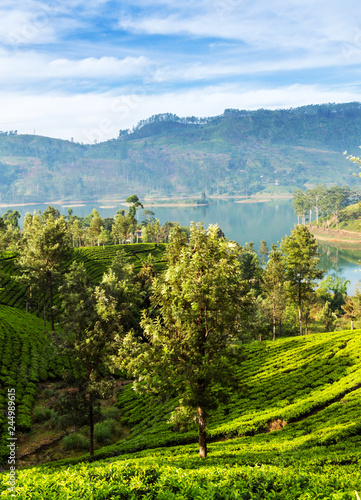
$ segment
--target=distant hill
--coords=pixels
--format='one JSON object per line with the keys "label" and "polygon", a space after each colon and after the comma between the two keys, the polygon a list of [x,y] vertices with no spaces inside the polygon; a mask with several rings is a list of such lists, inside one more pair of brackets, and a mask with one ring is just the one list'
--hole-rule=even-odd
{"label": "distant hill", "polygon": [[135,192],[141,196],[194,196],[204,191],[209,195],[249,195],[267,188],[268,191],[291,191],[296,187],[307,187],[318,182],[330,185],[336,183],[351,185],[358,182],[351,174],[352,165],[342,154],[344,150],[357,155],[361,141],[361,103],[355,102],[346,104],[311,105],[293,109],[272,111],[263,109],[253,111],[229,109],[219,116],[200,119],[195,117],[180,118],[171,114],[157,115],[141,122],[132,130],[120,131],[118,139],[90,145],[32,135],[19,135],[15,132],[0,132],[0,202],[19,203],[82,199],[117,198],[127,196]]}

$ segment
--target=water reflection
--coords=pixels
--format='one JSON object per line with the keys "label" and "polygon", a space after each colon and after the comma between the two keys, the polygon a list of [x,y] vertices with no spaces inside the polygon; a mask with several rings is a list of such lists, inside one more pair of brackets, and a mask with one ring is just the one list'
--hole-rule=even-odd
{"label": "water reflection", "polygon": [[340,246],[332,246],[321,241],[319,244],[319,250],[321,257],[319,268],[327,270],[327,274],[335,278],[339,278],[343,280],[349,280],[350,284],[348,287],[348,294],[353,294],[357,283],[361,278],[361,249],[350,246],[343,248]]}
{"label": "water reflection", "polygon": [[[261,239],[265,240],[269,248],[291,232],[297,220],[293,210],[291,200],[275,200],[270,202],[248,203],[237,203],[233,200],[222,200],[214,199],[209,206],[160,206],[150,207],[163,225],[167,220],[177,222],[183,225],[188,225],[191,221],[204,223],[205,227],[216,223],[221,227],[227,238],[234,240],[243,245],[247,242],[253,241],[257,250]],[[348,289],[348,293],[353,293],[357,282],[361,279],[359,263],[361,259],[361,249],[345,245],[332,246],[320,241],[319,245],[321,256],[320,268],[326,269],[331,276],[350,280],[351,284]],[[126,208],[122,204],[115,202],[105,203],[85,202],[73,207],[74,214],[84,217],[96,208],[102,217],[113,217],[119,208]],[[47,207],[47,203],[42,205],[12,206],[11,209],[17,209],[22,215],[21,224],[25,214],[39,210],[44,211]],[[69,203],[55,205],[62,214],[66,214]]]}

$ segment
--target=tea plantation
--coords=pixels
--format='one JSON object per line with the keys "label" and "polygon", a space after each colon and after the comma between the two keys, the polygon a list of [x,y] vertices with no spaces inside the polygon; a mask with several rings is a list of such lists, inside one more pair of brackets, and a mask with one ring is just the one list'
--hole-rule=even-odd
{"label": "tea plantation", "polygon": [[[121,421],[129,430],[128,435],[116,444],[97,450],[93,463],[85,456],[18,471],[16,479],[16,497],[22,499],[133,499],[137,498],[160,499],[357,499],[361,494],[361,330],[319,334],[251,344],[243,347],[245,359],[238,369],[238,390],[229,393],[225,401],[209,415],[209,444],[207,460],[198,458],[197,431],[191,425],[181,430],[170,423],[172,413],[179,404],[172,393],[166,401],[135,394],[130,383],[118,392],[117,405],[121,412]],[[21,380],[25,380],[22,395],[29,382],[34,391],[45,369],[40,358],[35,368],[25,361],[21,376],[8,361],[4,377],[13,377],[21,392]],[[9,472],[0,475],[0,498],[13,498],[8,490]],[[13,325],[17,320],[19,324],[31,316],[15,311],[5,330],[15,330]],[[41,350],[42,336],[34,323],[34,334],[29,335]],[[24,347],[24,352],[36,359],[37,347],[31,349]],[[26,343],[18,327],[19,349]],[[19,354],[16,359],[27,358]]]}
{"label": "tea plantation", "polygon": [[[111,245],[104,248],[100,246],[94,247],[83,247],[74,249],[73,259],[79,262],[83,262],[91,279],[95,282],[100,281],[103,274],[108,268],[119,251],[124,250],[129,258],[130,262],[134,264],[135,269],[140,269],[144,261],[151,255],[154,260],[154,265],[156,270],[160,271],[165,268],[164,255],[166,244],[144,244],[115,245]],[[26,293],[26,288],[15,279],[20,273],[16,266],[17,256],[15,252],[5,251],[0,256],[1,279],[0,298],[0,304],[7,305],[25,310],[27,298]],[[58,304],[57,296],[54,304]],[[69,261],[66,267],[70,266],[71,261]]]}

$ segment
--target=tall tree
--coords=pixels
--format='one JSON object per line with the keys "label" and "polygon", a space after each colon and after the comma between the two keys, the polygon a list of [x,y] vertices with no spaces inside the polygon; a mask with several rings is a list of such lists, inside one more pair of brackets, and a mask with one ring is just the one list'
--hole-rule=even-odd
{"label": "tall tree", "polygon": [[92,214],[91,212],[92,218],[89,229],[89,234],[92,240],[96,240],[99,247],[100,243],[99,238],[102,231],[103,226],[103,222],[101,217],[99,213],[96,209],[93,209]]}
{"label": "tall tree", "polygon": [[[135,222],[134,227],[135,225],[134,230],[136,230],[137,226],[137,212],[139,208],[144,208],[137,195],[135,194],[133,195],[128,197],[126,200],[127,203],[130,203],[129,210],[129,215],[134,218]],[[137,234],[137,244],[138,242],[138,232]]]}
{"label": "tall tree", "polygon": [[267,244],[265,240],[261,239],[259,246],[259,253],[261,256],[263,266],[265,264],[265,260],[268,254],[269,250],[267,246]]}
{"label": "tall tree", "polygon": [[276,326],[277,322],[281,324],[282,317],[284,312],[286,295],[284,286],[285,278],[285,263],[281,251],[274,245],[272,245],[272,250],[269,255],[269,259],[262,276],[262,290],[266,293],[266,297],[270,305],[272,317],[273,340],[276,340]]}
{"label": "tall tree", "polygon": [[305,216],[307,209],[308,211],[309,201],[305,193],[303,190],[297,188],[297,189],[294,190],[293,195],[293,207],[298,218],[298,226],[300,223],[300,218],[302,224],[305,224]]}
{"label": "tall tree", "polygon": [[317,279],[322,279],[324,271],[317,268],[319,261],[317,242],[306,226],[296,226],[289,236],[283,238],[280,248],[284,255],[285,271],[285,278],[288,283],[290,296],[293,301],[297,304],[298,308],[299,328],[301,336],[303,332],[302,320],[303,310],[313,292],[313,288]]}
{"label": "tall tree", "polygon": [[66,223],[64,217],[54,219],[53,215],[49,213],[46,217],[36,214],[27,219],[27,223],[23,233],[23,238],[21,244],[20,256],[18,261],[19,265],[28,276],[29,280],[39,284],[45,277],[48,288],[50,315],[52,332],[55,327],[53,304],[54,288],[54,278],[62,272],[65,262],[70,258],[71,250]]}
{"label": "tall tree", "polygon": [[237,338],[240,318],[245,313],[247,293],[241,279],[238,258],[239,248],[237,244],[218,237],[218,226],[210,226],[207,231],[200,225],[192,224],[190,229],[191,235],[188,243],[178,225],[171,233],[169,250],[167,254],[168,267],[166,272],[153,280],[152,304],[159,316],[155,319],[144,313],[141,323],[147,343],[137,342],[131,334],[126,338],[125,345],[129,353],[128,370],[136,379],[135,388],[166,393],[172,388],[182,402],[182,405],[193,410],[197,420],[199,431],[199,456],[203,458],[207,456],[207,412],[218,400],[222,387],[232,382],[232,369],[240,358],[241,352],[239,348],[234,348],[231,343]]}
{"label": "tall tree", "polygon": [[[326,193],[326,189],[325,186],[321,184],[317,184],[317,186],[307,191],[307,195],[309,199],[310,207],[311,210],[315,209],[316,219],[316,223],[317,229],[319,226],[319,217],[323,202]],[[310,217],[310,225],[311,223],[311,215]]]}
{"label": "tall tree", "polygon": [[83,263],[73,263],[61,289],[62,305],[62,316],[61,322],[62,330],[54,338],[60,353],[67,355],[72,360],[72,366],[76,367],[76,372],[67,372],[68,380],[77,387],[77,395],[87,415],[90,431],[90,455],[94,455],[94,411],[99,399],[109,398],[114,387],[114,379],[112,375],[115,368],[114,359],[120,345],[120,341],[127,329],[131,327],[133,315],[140,301],[133,268],[122,255],[118,254],[108,272],[104,274],[101,282],[97,287],[92,285],[84,267]]}
{"label": "tall tree", "polygon": [[337,231],[339,231],[339,220],[340,210],[348,205],[348,201],[352,194],[351,189],[347,186],[333,186],[326,190],[325,199],[326,209],[334,216],[336,224]]}

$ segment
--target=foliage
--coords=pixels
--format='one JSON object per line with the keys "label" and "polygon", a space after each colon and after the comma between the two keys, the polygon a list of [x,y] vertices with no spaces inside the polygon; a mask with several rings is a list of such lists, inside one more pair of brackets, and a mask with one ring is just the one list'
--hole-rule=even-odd
{"label": "foliage", "polygon": [[[201,225],[192,224],[190,242],[186,241],[178,226],[171,232],[171,242],[167,253],[168,265],[166,272],[160,277],[153,280],[153,293],[152,302],[157,311],[158,318],[153,319],[145,311],[141,324],[145,332],[148,342],[143,344],[136,344],[132,335],[128,336],[125,341],[126,350],[129,354],[128,370],[141,383],[135,387],[144,388],[151,388],[162,392],[172,390],[177,394],[182,406],[193,408],[197,415],[199,430],[200,455],[206,457],[206,412],[216,403],[223,386],[232,381],[231,366],[239,357],[239,350],[231,349],[230,342],[237,338],[240,320],[245,314],[245,287],[241,279],[240,265],[238,261],[239,249],[238,245],[218,237],[218,226],[210,226],[207,232]],[[226,381],[222,373],[226,368],[229,373]]]}
{"label": "foliage", "polygon": [[324,272],[316,268],[319,262],[317,243],[315,239],[306,226],[296,226],[289,236],[283,238],[280,248],[284,255],[285,276],[292,301],[297,304],[299,313],[299,320],[300,336],[303,332],[302,316],[309,303],[314,292],[313,287],[316,279],[322,279]]}
{"label": "foliage", "polygon": [[[245,347],[246,360],[239,366],[239,379],[244,381],[245,392],[240,396],[231,390],[229,402],[210,412],[210,433],[213,442],[209,443],[209,455],[206,462],[197,458],[192,442],[195,434],[174,432],[167,423],[177,404],[176,398],[163,404],[147,395],[137,395],[128,384],[119,395],[119,405],[122,409],[123,421],[132,428],[129,438],[96,453],[97,462],[89,463],[83,458],[17,471],[17,494],[19,498],[50,499],[66,496],[70,498],[136,498],[148,496],[152,498],[222,498],[297,499],[309,498],[354,500],[361,481],[359,464],[361,459],[359,409],[361,390],[358,386],[361,373],[359,350],[361,331],[343,331],[252,344]],[[8,498],[8,473],[3,473],[0,479],[1,498]],[[264,432],[278,421],[288,423],[275,432]],[[240,436],[225,441],[230,436]]]}
{"label": "foliage", "polygon": [[137,290],[131,279],[132,268],[118,257],[107,274],[104,274],[102,281],[97,287],[93,288],[83,264],[73,263],[61,289],[62,305],[62,332],[54,337],[55,342],[61,352],[70,357],[76,369],[76,380],[72,380],[74,376],[73,369],[68,375],[76,386],[82,406],[89,417],[90,433],[90,454],[94,454],[94,408],[99,398],[109,398],[114,384],[109,375],[112,368],[112,357],[116,351],[120,336],[129,321],[129,314],[136,303]]}
{"label": "foliage", "polygon": [[7,390],[14,388],[16,392],[16,431],[28,432],[31,428],[31,413],[38,389],[36,383],[59,376],[64,361],[60,358],[55,358],[49,345],[49,340],[43,332],[43,324],[38,318],[7,306],[0,305],[0,410],[1,414],[0,421],[0,458],[6,456],[7,451],[5,446],[7,435],[7,428],[4,410],[7,403]]}
{"label": "foliage", "polygon": [[338,314],[342,313],[341,309],[345,302],[347,294],[347,286],[351,284],[349,280],[343,280],[338,277],[334,278],[328,275],[325,279],[320,282],[318,287],[317,294],[324,302],[329,302],[329,306],[331,307],[332,311]]}
{"label": "foliage", "polygon": [[41,215],[35,215],[28,219],[23,235],[20,255],[18,260],[18,264],[23,271],[23,277],[30,287],[30,296],[34,287],[40,293],[44,288],[48,289],[51,324],[52,332],[55,328],[55,324],[53,306],[53,302],[55,283],[55,277],[62,272],[64,264],[71,257],[71,252],[67,234],[66,223],[64,217],[58,217],[54,218],[54,214],[45,212]]}
{"label": "foliage", "polygon": [[71,433],[63,438],[62,442],[62,446],[67,450],[85,450],[89,448],[89,438],[81,434],[77,433]]}

